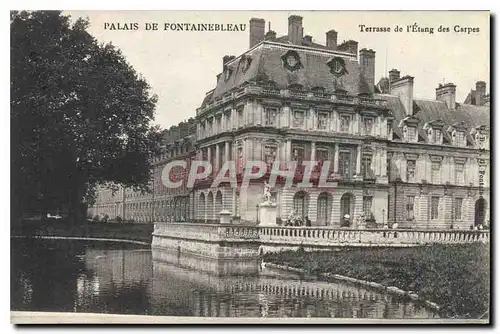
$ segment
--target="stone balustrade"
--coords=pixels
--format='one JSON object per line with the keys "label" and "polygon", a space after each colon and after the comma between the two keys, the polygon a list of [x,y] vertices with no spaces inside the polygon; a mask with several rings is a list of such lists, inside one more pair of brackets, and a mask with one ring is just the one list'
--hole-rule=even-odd
{"label": "stone balustrade", "polygon": [[399,230],[377,229],[336,229],[325,227],[260,227],[259,234],[259,239],[261,243],[279,243],[302,244],[329,246],[341,245],[364,246],[388,245],[395,246],[418,245],[438,243],[441,244],[451,244],[481,242],[489,242],[489,231],[441,230]]}
{"label": "stone balustrade", "polygon": [[257,241],[262,244],[278,244],[318,246],[405,246],[431,244],[458,244],[478,242],[489,243],[490,233],[486,230],[479,231],[463,230],[410,230],[400,229],[396,230],[390,229],[353,229],[322,227],[249,226],[242,225],[175,223],[155,223],[154,236],[214,242],[224,241],[228,242],[235,241]]}
{"label": "stone balustrade", "polygon": [[174,263],[182,260],[187,266],[204,270],[219,275],[244,274],[256,274],[258,270],[258,257],[263,253],[287,250],[297,250],[300,246],[307,250],[326,250],[342,247],[408,247],[432,244],[464,244],[478,242],[488,243],[490,236],[489,231],[452,230],[405,230],[371,229],[351,229],[324,227],[255,226],[226,224],[167,223],[157,222],[154,227],[152,246],[154,260]]}
{"label": "stone balustrade", "polygon": [[221,107],[223,105],[228,103],[234,99],[239,98],[245,95],[261,95],[285,97],[292,97],[310,100],[317,100],[354,105],[358,104],[369,107],[382,108],[387,108],[388,104],[385,100],[369,98],[361,98],[354,96],[338,93],[326,93],[289,90],[287,89],[281,90],[274,87],[264,87],[253,84],[247,84],[247,85],[234,92],[228,92],[224,95],[216,98],[197,110],[197,115],[200,115],[212,109]]}

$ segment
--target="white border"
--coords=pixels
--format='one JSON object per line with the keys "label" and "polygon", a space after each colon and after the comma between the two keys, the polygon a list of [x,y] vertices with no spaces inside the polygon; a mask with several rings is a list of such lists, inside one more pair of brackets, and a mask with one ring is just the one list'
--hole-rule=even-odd
{"label": "white border", "polygon": [[[279,3],[266,0],[238,1],[219,0],[205,1],[186,1],[172,2],[143,0],[138,2],[89,0],[70,4],[66,1],[16,1],[2,2],[2,7],[8,5],[2,12],[6,18],[2,26],[3,40],[8,44],[10,39],[9,34],[9,22],[7,10],[12,9],[78,9],[111,10],[124,9],[128,10],[161,9],[179,10],[183,9],[196,10],[282,10],[286,11],[295,10],[435,10],[489,10],[497,14],[499,13],[499,1],[486,1],[482,0],[468,1],[455,1],[451,2],[430,0],[408,1],[386,1],[382,0],[372,1],[335,1],[313,0],[303,1],[291,0]],[[1,195],[2,210],[4,214],[3,229],[3,254],[5,258],[4,265],[4,272],[10,269],[10,251],[9,242],[10,226],[9,222],[10,210],[9,204],[10,164],[5,162],[2,167],[3,182],[4,186]],[[3,129],[0,133],[2,137],[0,141],[3,149],[4,157],[10,157],[9,130],[10,119],[8,111],[1,114],[4,119],[2,123]],[[10,293],[8,298],[3,298],[1,314],[5,317],[2,322],[2,332],[10,332],[16,330],[10,324]],[[7,44],[2,49],[2,63],[5,69],[4,73],[9,73],[9,48]],[[9,92],[10,92],[9,82],[5,79],[3,85],[5,110],[10,110]],[[400,331],[404,328],[370,328],[364,327],[350,329],[356,331],[384,332],[390,330]],[[2,277],[2,287],[10,290],[10,275],[4,273]],[[496,45],[498,45],[498,16],[497,16],[494,36]],[[463,326],[452,330],[478,330],[480,329]],[[49,331],[60,330],[75,330],[72,328],[45,328]],[[218,331],[222,329],[233,331],[246,328],[212,328]],[[119,332],[129,328],[113,328],[107,331]],[[34,332],[37,328],[24,328],[24,332]],[[206,331],[208,327],[199,327],[190,329]],[[99,332],[104,329],[90,328],[85,330]],[[403,329],[419,331],[423,328],[416,327]],[[436,328],[425,328],[426,332],[438,331]],[[133,332],[142,332],[143,329],[135,328],[130,328]],[[348,329],[335,328],[335,332],[344,332]],[[290,331],[295,329],[289,328],[280,328],[279,331]],[[310,330],[298,326],[297,331]],[[174,332],[180,328],[169,328],[168,330]],[[500,117],[496,115],[496,123],[500,122]],[[495,85],[495,97],[498,90],[498,85]],[[331,328],[321,328],[322,330],[331,331]],[[265,328],[250,328],[261,331]],[[498,307],[498,298],[494,304]],[[499,146],[496,140],[495,147]],[[166,330],[161,327],[157,330]],[[500,136],[496,134],[497,141]],[[494,124],[498,130],[498,124]]]}

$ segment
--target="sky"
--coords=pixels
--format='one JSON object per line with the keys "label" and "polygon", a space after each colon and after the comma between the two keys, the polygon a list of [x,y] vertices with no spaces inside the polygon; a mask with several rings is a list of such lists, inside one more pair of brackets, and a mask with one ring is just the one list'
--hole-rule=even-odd
{"label": "sky", "polygon": [[[463,12],[455,11],[439,12],[365,11],[352,12],[326,11],[176,11],[66,11],[72,18],[85,17],[90,23],[89,32],[101,42],[109,42],[121,49],[130,64],[143,75],[159,98],[155,118],[156,123],[166,128],[194,116],[206,93],[215,87],[216,77],[222,70],[222,59],[224,55],[240,55],[248,49],[249,39],[249,20],[253,17],[266,19],[266,32],[269,23],[278,36],[287,34],[289,15],[299,15],[303,17],[304,35],[311,35],[314,42],[325,44],[325,32],[334,28],[338,33],[338,43],[351,38],[359,42],[359,49],[366,48],[376,50],[375,83],[393,67],[401,71],[401,76],[410,75],[414,77],[414,96],[420,98],[435,99],[435,89],[439,83],[452,82],[456,85],[456,102],[463,102],[471,89],[475,89],[475,82],[481,80],[486,81],[488,93],[490,89],[490,33],[488,12]],[[164,23],[194,23],[247,24],[245,31],[220,32],[163,31]],[[139,30],[115,30],[105,29],[105,23],[122,27],[137,23]],[[389,27],[391,32],[373,32],[361,31],[360,24],[369,27]],[[454,32],[454,26],[474,28],[480,30],[473,32]],[[158,23],[159,31],[145,31],[145,23]],[[434,33],[418,32],[418,28],[433,27]],[[408,25],[418,25],[415,32],[408,32]],[[437,32],[440,26],[449,28],[450,32]],[[396,33],[395,26],[400,26],[404,30]]]}

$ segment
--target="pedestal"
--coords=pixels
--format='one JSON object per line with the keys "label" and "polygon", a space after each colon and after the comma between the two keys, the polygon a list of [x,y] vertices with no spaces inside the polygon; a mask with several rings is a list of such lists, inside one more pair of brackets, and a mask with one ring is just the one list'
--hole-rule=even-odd
{"label": "pedestal", "polygon": [[277,208],[276,204],[274,203],[263,203],[259,204],[259,225],[262,226],[276,226]]}
{"label": "pedestal", "polygon": [[220,217],[220,224],[230,224],[231,222],[231,215],[232,215],[230,211],[226,210],[223,210],[219,213]]}

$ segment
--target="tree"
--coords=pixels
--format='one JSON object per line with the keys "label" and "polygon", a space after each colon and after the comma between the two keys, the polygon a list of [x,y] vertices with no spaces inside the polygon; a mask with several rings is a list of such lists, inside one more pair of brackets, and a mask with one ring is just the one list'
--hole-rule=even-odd
{"label": "tree", "polygon": [[69,17],[57,11],[11,12],[11,122],[12,212],[18,215],[35,211],[45,213],[51,209],[67,209],[77,221],[79,217],[81,203],[91,202],[96,185],[104,183],[113,183],[148,191],[151,174],[151,158],[159,152],[160,128],[152,125],[157,98],[150,90],[150,86],[127,62],[121,52],[111,44],[100,44],[86,31],[89,22],[80,18],[72,25]]}

